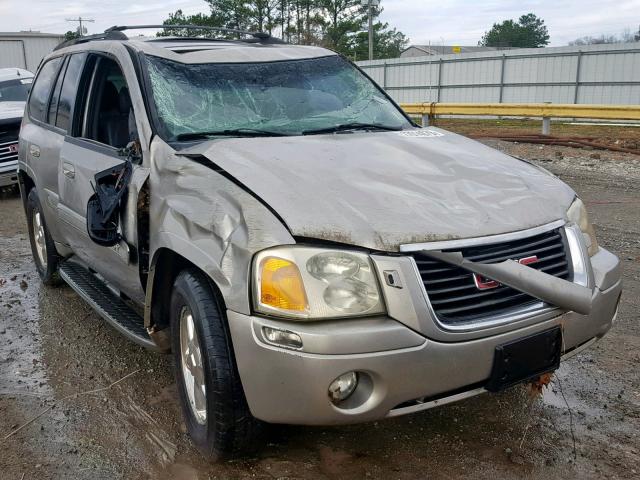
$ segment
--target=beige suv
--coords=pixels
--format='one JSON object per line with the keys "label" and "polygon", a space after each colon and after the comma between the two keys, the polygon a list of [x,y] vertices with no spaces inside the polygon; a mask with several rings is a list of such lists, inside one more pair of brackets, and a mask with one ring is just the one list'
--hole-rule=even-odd
{"label": "beige suv", "polygon": [[497,391],[557,369],[561,360],[600,339],[613,325],[621,290],[620,261],[599,245],[585,208],[571,188],[546,171],[448,131],[417,127],[384,91],[348,60],[324,48],[287,45],[260,33],[232,32],[243,40],[190,38],[127,38],[123,26],[67,44],[45,58],[36,76],[20,136],[19,175],[35,263],[46,285],[61,278],[119,331],[142,346],[172,354],[185,421],[194,443],[214,460],[255,446],[265,423],[328,425],[370,421],[419,411],[481,393]]}

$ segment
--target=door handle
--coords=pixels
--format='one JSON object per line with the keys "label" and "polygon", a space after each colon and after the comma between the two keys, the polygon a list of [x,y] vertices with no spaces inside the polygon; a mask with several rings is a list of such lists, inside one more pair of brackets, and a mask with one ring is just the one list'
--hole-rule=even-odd
{"label": "door handle", "polygon": [[75,168],[73,164],[67,162],[63,162],[62,168],[63,174],[67,177],[71,179],[75,178]]}

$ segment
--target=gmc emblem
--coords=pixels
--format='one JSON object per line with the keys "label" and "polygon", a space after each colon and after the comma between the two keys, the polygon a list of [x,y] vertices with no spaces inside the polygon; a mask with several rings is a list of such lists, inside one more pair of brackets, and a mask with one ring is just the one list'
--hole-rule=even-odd
{"label": "gmc emblem", "polygon": [[[478,274],[474,273],[473,277],[476,288],[480,290],[484,290],[493,289],[498,287],[502,284],[496,281]],[[523,265],[527,265],[538,262],[538,257],[534,255],[535,256],[531,256],[515,260],[519,263]]]}
{"label": "gmc emblem", "polygon": [[11,144],[13,145],[9,145],[9,152],[12,153],[17,153],[18,151],[18,144]]}

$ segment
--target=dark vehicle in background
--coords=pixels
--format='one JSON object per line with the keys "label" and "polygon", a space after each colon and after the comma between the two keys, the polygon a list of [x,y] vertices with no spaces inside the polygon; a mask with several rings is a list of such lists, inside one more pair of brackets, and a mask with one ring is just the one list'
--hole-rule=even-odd
{"label": "dark vehicle in background", "polygon": [[33,81],[33,74],[29,71],[17,68],[0,69],[0,188],[17,185],[18,181],[17,171],[18,159],[18,138],[26,101]]}

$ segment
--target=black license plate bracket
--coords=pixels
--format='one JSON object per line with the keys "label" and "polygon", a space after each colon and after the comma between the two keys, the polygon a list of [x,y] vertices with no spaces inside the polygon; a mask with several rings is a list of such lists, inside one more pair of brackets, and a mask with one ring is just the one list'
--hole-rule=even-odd
{"label": "black license plate bracket", "polygon": [[556,370],[560,364],[562,348],[562,334],[560,326],[522,338],[497,346],[495,350],[494,361],[491,377],[486,387],[489,391],[496,392]]}

